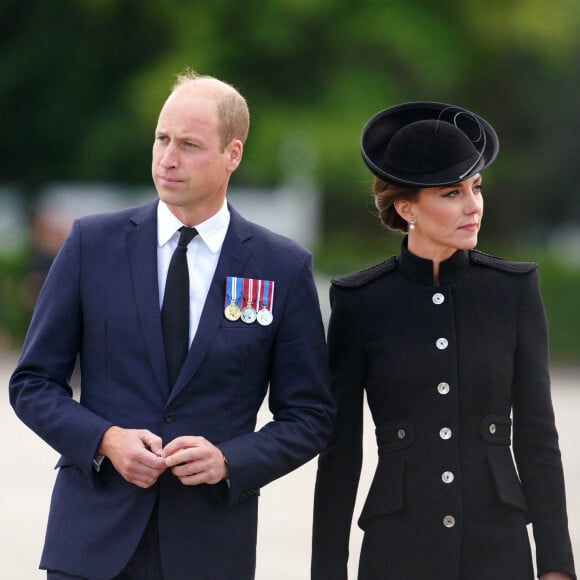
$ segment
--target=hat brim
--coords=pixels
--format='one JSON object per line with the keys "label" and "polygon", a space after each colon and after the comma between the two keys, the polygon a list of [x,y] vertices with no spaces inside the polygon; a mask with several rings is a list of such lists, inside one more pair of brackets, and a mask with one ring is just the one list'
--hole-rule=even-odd
{"label": "hat brim", "polygon": [[[416,187],[435,187],[451,185],[469,177],[484,169],[494,161],[499,151],[499,140],[493,127],[482,117],[463,108],[443,103],[433,102],[410,102],[388,108],[377,113],[365,124],[361,136],[361,155],[369,170],[377,177],[386,182],[400,185]],[[385,167],[383,161],[386,148],[391,139],[399,129],[417,121],[426,120],[442,120],[446,114],[454,114],[465,113],[464,118],[474,120],[485,133],[484,145],[479,162],[475,164],[471,170],[465,174],[459,174],[451,169],[447,172],[440,172],[429,175],[419,174],[413,176]]]}

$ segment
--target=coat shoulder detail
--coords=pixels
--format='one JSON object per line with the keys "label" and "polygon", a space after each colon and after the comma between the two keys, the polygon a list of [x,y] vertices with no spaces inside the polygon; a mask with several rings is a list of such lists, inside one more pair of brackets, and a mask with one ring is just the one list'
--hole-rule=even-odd
{"label": "coat shoulder detail", "polygon": [[537,263],[533,262],[519,262],[511,261],[476,250],[472,250],[470,253],[471,262],[510,273],[519,274],[523,274],[531,272],[537,268]]}
{"label": "coat shoulder detail", "polygon": [[338,278],[332,280],[332,285],[344,288],[353,288],[363,286],[371,282],[396,269],[397,262],[396,257],[392,256],[386,260],[378,264],[364,270]]}

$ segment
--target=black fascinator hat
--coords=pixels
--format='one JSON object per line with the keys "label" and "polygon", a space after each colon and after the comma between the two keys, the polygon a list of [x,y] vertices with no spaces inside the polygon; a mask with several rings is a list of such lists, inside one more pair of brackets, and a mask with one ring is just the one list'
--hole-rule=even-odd
{"label": "black fascinator hat", "polygon": [[373,116],[364,126],[361,137],[361,154],[366,165],[375,176],[389,183],[417,187],[445,186],[459,182],[475,174],[491,164],[498,154],[499,140],[492,126],[483,118],[463,108],[443,103],[429,102],[410,102],[386,109]]}

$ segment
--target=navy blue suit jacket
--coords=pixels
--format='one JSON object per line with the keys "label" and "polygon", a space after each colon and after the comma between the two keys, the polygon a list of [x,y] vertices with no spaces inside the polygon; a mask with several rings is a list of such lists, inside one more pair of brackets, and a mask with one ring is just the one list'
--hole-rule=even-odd
{"label": "navy blue suit jacket", "polygon": [[[110,578],[121,572],[135,549],[158,497],[161,554],[166,576],[172,580],[190,579],[194,569],[196,580],[240,580],[254,578],[258,489],[309,460],[325,446],[331,436],[334,408],[329,392],[326,345],[309,253],[295,243],[245,220],[231,208],[231,220],[193,344],[173,390],[168,385],[161,332],[157,269],[157,201],[145,206],[77,220],[53,265],[40,296],[10,388],[11,403],[22,420],[62,455],[52,500],[41,566],[92,579]],[[184,486],[168,470],[150,490],[126,482],[106,459],[99,473],[93,467],[93,459],[104,431],[112,425],[151,430],[167,443],[181,435],[201,435],[220,447],[230,462],[231,484]],[[223,315],[226,276],[275,280],[273,323],[269,326],[228,321]],[[268,389],[274,420],[255,433],[256,416]],[[81,368],[80,402],[73,400],[69,381],[78,354]]]}

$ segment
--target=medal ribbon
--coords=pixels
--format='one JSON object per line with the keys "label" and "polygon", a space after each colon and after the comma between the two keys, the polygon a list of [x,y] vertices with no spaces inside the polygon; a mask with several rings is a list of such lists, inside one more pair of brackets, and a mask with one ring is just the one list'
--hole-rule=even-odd
{"label": "medal ribbon", "polygon": [[258,279],[243,278],[244,291],[244,295],[245,303],[246,307],[253,307],[257,295],[258,283]]}
{"label": "medal ribbon", "polygon": [[261,307],[266,309],[272,312],[273,300],[274,281],[264,280],[261,281],[260,296],[259,300]]}
{"label": "medal ribbon", "polygon": [[233,303],[237,305],[238,301],[238,283],[239,279],[235,277],[227,277],[226,293],[225,300],[225,307]]}

